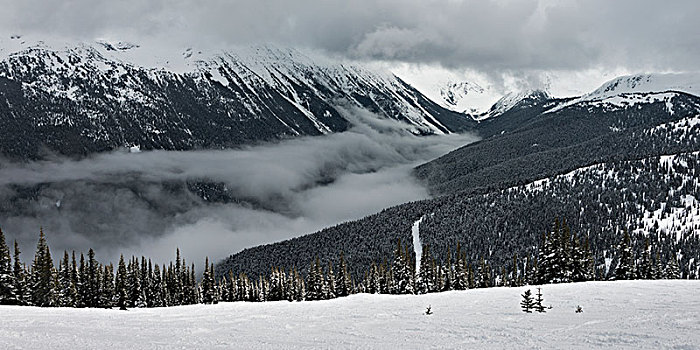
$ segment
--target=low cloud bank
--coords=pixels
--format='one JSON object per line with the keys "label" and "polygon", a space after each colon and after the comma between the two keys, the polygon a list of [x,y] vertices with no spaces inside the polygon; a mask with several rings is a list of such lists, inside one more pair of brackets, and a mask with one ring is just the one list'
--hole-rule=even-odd
{"label": "low cloud bank", "polygon": [[[25,253],[24,260],[29,261],[33,255],[39,228],[43,226],[55,255],[64,250],[86,251],[90,247],[94,247],[101,261],[116,261],[120,253],[149,256],[160,262],[171,260],[178,246],[188,261],[201,265],[206,255],[217,260],[247,247],[287,239],[345,221],[360,218],[390,206],[427,197],[427,191],[409,175],[412,167],[477,139],[471,135],[418,137],[405,132],[402,126],[393,121],[383,121],[359,111],[351,111],[356,128],[345,133],[297,139],[234,150],[181,152],[177,151],[157,151],[137,153],[118,152],[98,155],[78,161],[62,159],[21,164],[4,163],[0,168],[0,225],[10,239],[17,239]],[[231,200],[221,201],[194,194],[187,185],[195,183],[212,183],[222,188]]]}

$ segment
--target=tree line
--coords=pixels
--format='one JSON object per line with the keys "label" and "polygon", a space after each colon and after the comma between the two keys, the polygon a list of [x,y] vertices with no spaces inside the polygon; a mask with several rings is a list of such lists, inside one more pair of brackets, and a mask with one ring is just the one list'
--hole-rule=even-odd
{"label": "tree line", "polygon": [[122,254],[116,268],[111,264],[104,265],[97,261],[94,252],[91,248],[86,256],[65,251],[57,267],[54,264],[43,230],[41,230],[34,259],[29,267],[21,262],[19,248],[15,240],[13,259],[0,229],[0,304],[27,305],[46,307],[93,307],[106,308],[161,307],[192,304],[214,304],[219,302],[248,301],[258,302],[283,300],[294,301],[331,299],[357,293],[388,294],[418,294],[499,286],[517,286],[552,283],[562,283],[612,279],[676,279],[681,277],[676,256],[662,262],[659,253],[660,248],[651,245],[647,238],[642,251],[635,250],[629,234],[625,233],[617,246],[610,248],[617,250],[618,261],[611,261],[607,271],[598,271],[587,238],[582,239],[570,229],[566,221],[555,219],[552,229],[542,235],[536,254],[520,258],[514,253],[511,264],[492,266],[484,257],[472,262],[459,243],[447,252],[443,261],[436,260],[428,244],[424,244],[419,265],[409,244],[404,245],[398,240],[392,257],[388,257],[379,263],[372,263],[359,281],[353,278],[342,251],[334,268],[333,261],[322,262],[317,258],[312,260],[305,272],[295,268],[271,267],[269,274],[251,278],[243,272],[236,275],[230,269],[227,275],[217,280],[213,264],[206,259],[202,278],[197,281],[194,263],[188,266],[177,248],[175,261],[165,265],[153,264],[150,259],[133,257],[126,262]]}

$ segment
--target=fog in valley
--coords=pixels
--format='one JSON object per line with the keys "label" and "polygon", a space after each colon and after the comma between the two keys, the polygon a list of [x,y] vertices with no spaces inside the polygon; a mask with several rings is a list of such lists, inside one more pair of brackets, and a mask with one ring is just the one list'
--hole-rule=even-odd
{"label": "fog in valley", "polygon": [[201,267],[206,256],[216,261],[247,247],[273,242],[313,232],[328,226],[369,215],[389,206],[428,197],[427,191],[410,176],[412,167],[476,140],[474,135],[416,136],[406,131],[406,126],[355,110],[346,112],[356,126],[346,133],[295,139],[231,150],[197,151],[147,151],[136,153],[117,151],[80,160],[60,158],[23,164],[0,162],[0,224],[10,244],[15,238],[21,245],[23,261],[30,262],[33,256],[40,227],[45,231],[55,260],[59,258],[64,250],[80,252],[94,247],[100,261],[117,263],[120,254],[152,257],[156,263],[172,260],[177,246],[181,249],[183,257]]}

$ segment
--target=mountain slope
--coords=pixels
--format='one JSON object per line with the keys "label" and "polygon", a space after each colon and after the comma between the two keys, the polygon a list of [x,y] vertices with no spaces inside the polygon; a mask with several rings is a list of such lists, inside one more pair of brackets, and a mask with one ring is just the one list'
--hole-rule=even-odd
{"label": "mountain slope", "polygon": [[[700,98],[680,92],[665,92],[667,93],[637,95],[642,102],[635,104],[615,104],[608,100],[592,102],[584,101],[573,104],[568,101],[554,101],[523,110],[506,113],[485,126],[491,129],[491,137],[456,150],[444,156],[416,168],[415,175],[427,184],[433,193],[442,194],[488,188],[502,188],[569,171],[584,166],[609,160],[631,159],[668,153],[697,150],[697,133],[694,128],[675,138],[667,139],[665,135],[645,134],[644,130],[664,124],[691,120],[700,114]],[[566,106],[553,111],[551,107],[558,104]]]}
{"label": "mountain slope", "polygon": [[[588,238],[597,255],[599,274],[607,274],[605,262],[615,258],[614,249],[623,230],[630,230],[638,249],[647,235],[659,245],[659,253],[668,258],[679,251],[684,276],[699,276],[700,241],[696,231],[700,228],[697,216],[699,198],[698,171],[700,144],[700,98],[681,92],[664,92],[659,94],[639,93],[639,97],[652,96],[656,97],[633,105],[581,101],[550,113],[552,107],[570,102],[566,100],[551,100],[521,109],[516,108],[480,125],[488,126],[492,136],[459,149],[417,168],[416,173],[436,193],[445,195],[434,199],[401,205],[361,220],[336,226],[314,234],[275,244],[248,249],[233,255],[220,264],[220,271],[235,270],[261,274],[270,266],[306,266],[315,254],[324,259],[335,259],[342,249],[352,266],[362,265],[358,273],[370,263],[391,256],[397,238],[411,246],[411,226],[422,217],[420,229],[421,241],[432,245],[431,250],[438,259],[445,259],[446,251],[460,242],[472,264],[482,257],[496,267],[510,263],[515,252],[521,257],[533,254],[541,233],[547,230],[555,216],[566,217],[574,231]],[[501,127],[513,128],[504,132],[497,132]]]}
{"label": "mountain slope", "polygon": [[40,42],[17,44],[17,51],[3,53],[0,63],[0,125],[3,131],[0,153],[15,158],[36,158],[47,152],[71,155],[81,155],[137,145],[144,149],[180,150],[218,148],[305,135],[316,135],[347,130],[352,123],[347,111],[357,107],[385,118],[403,122],[406,130],[416,134],[443,134],[471,129],[475,123],[465,116],[442,108],[393,75],[291,49],[262,46],[207,52],[185,49],[180,56],[167,58],[168,65],[147,64],[142,57],[148,56],[148,49],[135,44],[102,42],[92,43],[45,44]]}

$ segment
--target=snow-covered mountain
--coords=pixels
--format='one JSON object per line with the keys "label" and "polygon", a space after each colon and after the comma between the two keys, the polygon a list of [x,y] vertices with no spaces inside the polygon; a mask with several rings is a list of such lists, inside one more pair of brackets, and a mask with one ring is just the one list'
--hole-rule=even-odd
{"label": "snow-covered mountain", "polygon": [[528,91],[513,92],[507,94],[498,100],[489,110],[474,117],[477,120],[482,120],[499,116],[507,112],[516,107],[520,109],[532,107],[543,104],[552,97],[549,93],[543,90],[526,90]]}
{"label": "snow-covered mountain", "polygon": [[32,41],[19,36],[0,41],[0,125],[6,134],[0,142],[0,153],[17,157],[36,157],[42,149],[64,154],[82,154],[138,145],[143,149],[177,149],[218,148],[264,140],[271,140],[302,135],[317,135],[347,130],[353,123],[345,111],[357,108],[373,113],[378,117],[402,122],[405,130],[415,134],[443,134],[469,129],[474,123],[468,117],[440,107],[391,73],[367,68],[356,64],[290,48],[263,46],[208,50],[189,48],[161,50],[136,43],[101,40],[93,42],[56,42]]}
{"label": "snow-covered mountain", "polygon": [[673,113],[673,104],[671,100],[680,93],[700,96],[700,73],[670,73],[666,74],[642,74],[623,76],[608,81],[592,92],[558,105],[549,111],[554,112],[569,106],[578,104],[590,106],[602,106],[610,110],[625,108],[641,104],[647,104],[657,102],[662,102],[666,103],[668,111]]}

